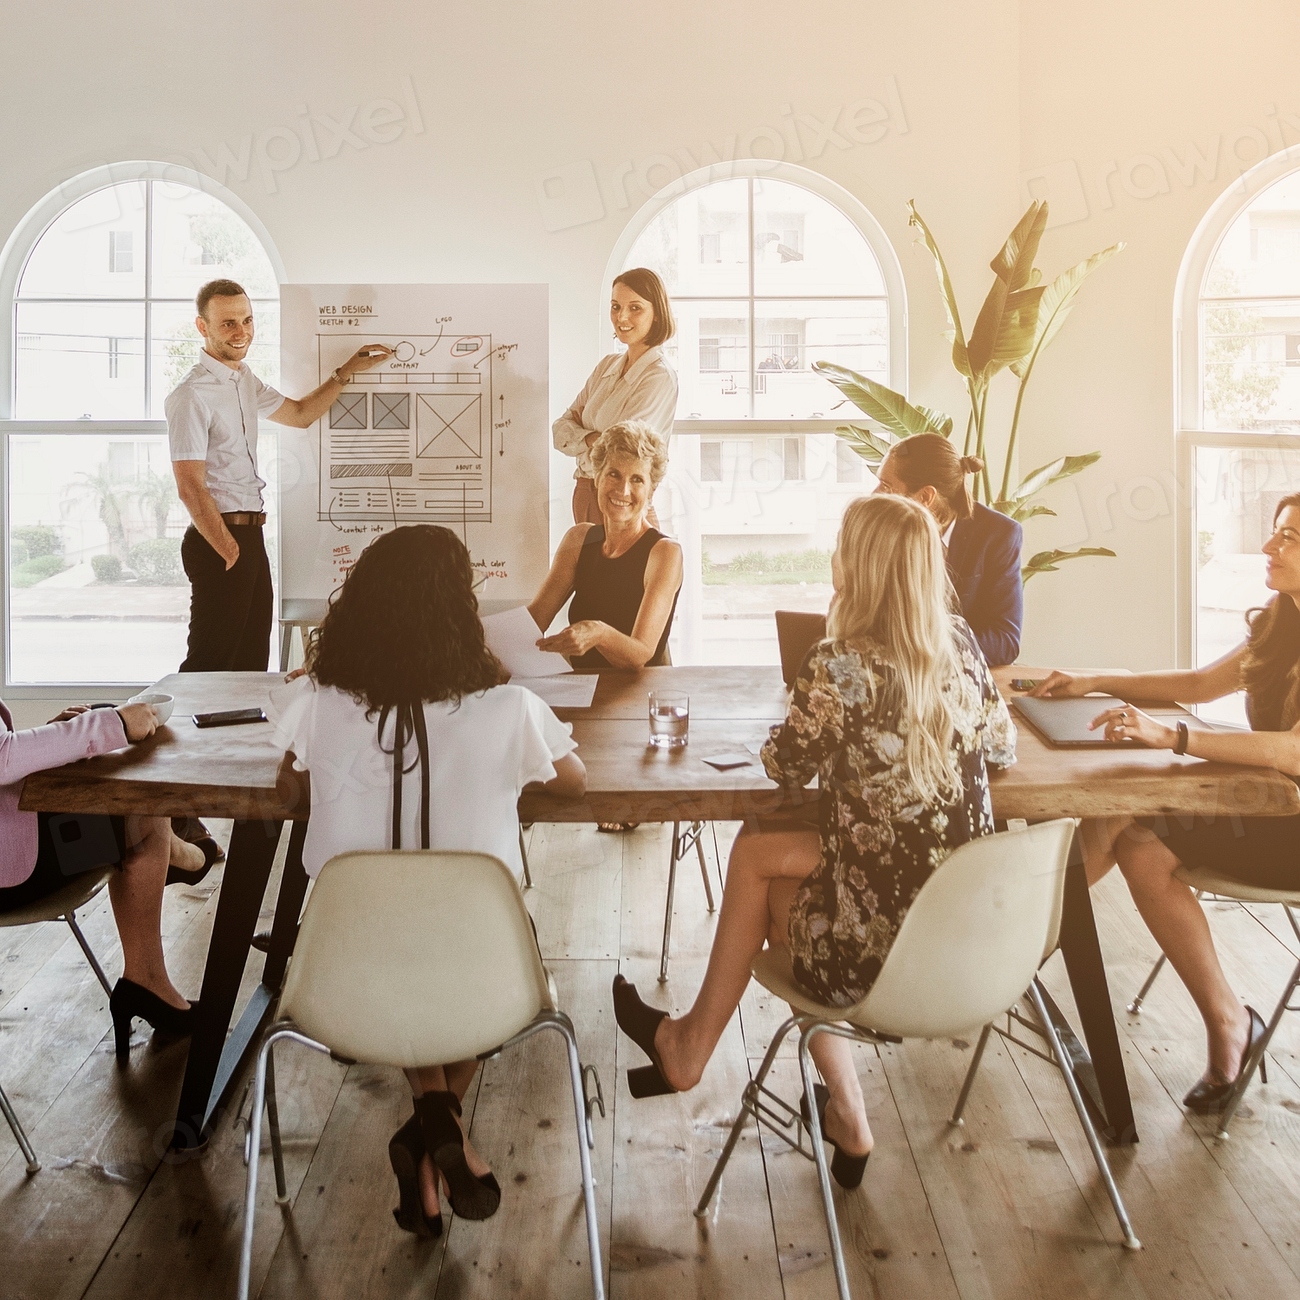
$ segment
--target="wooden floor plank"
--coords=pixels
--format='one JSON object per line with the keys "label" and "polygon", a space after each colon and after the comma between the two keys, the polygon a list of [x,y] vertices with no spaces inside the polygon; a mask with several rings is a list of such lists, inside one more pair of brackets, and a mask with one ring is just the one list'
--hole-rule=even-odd
{"label": "wooden floor plank", "polygon": [[542,940],[545,959],[617,959],[620,927],[619,906],[624,836],[596,834],[587,826],[558,824],[533,826],[528,853],[534,887],[525,892],[525,899]]}

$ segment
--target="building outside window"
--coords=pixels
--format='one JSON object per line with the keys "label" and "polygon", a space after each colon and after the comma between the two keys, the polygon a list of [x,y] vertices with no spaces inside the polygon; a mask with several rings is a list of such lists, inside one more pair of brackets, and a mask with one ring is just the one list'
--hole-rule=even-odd
{"label": "building outside window", "polygon": [[778,178],[760,175],[704,182],[668,200],[643,226],[621,260],[621,267],[649,266],[665,278],[679,330],[665,350],[679,374],[680,392],[668,481],[656,500],[660,517],[683,545],[687,568],[673,641],[674,662],[777,662],[774,609],[826,609],[830,598],[830,555],[845,504],[875,485],[862,462],[835,439],[833,427],[851,416],[837,390],[811,368],[817,360],[836,361],[898,388],[905,387],[901,333],[901,276],[891,299],[882,264],[896,265],[892,251],[869,215],[851,219],[842,205],[789,177],[793,168]]}
{"label": "building outside window", "polygon": [[[151,681],[176,669],[184,655],[190,595],[178,552],[187,517],[176,493],[162,417],[165,397],[196,361],[202,344],[194,323],[194,294],[204,281],[227,276],[245,285],[253,301],[258,336],[248,364],[269,383],[279,380],[278,282],[267,252],[250,226],[225,203],[196,187],[146,178],[98,187],[57,211],[23,256],[12,304],[13,419],[6,423],[7,621],[6,687]],[[261,447],[264,477],[274,486],[274,439],[268,436]]]}

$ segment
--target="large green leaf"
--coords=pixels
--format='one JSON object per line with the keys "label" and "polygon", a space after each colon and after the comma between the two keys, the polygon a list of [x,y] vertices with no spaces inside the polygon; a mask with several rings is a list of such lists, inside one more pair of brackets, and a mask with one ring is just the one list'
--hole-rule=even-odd
{"label": "large green leaf", "polygon": [[1096,556],[1115,557],[1115,553],[1107,548],[1089,547],[1070,552],[1058,550],[1040,552],[1033,555],[1021,569],[1022,581],[1026,582],[1037,573],[1055,572],[1060,562],[1071,559]]}
{"label": "large green leaf", "polygon": [[1001,277],[995,279],[971,332],[968,350],[968,359],[975,380],[985,382],[999,371],[1026,356],[1032,347],[1036,335],[1040,301],[1045,289],[1041,285],[1013,291]]}
{"label": "large green leaf", "polygon": [[1079,456],[1060,457],[1033,471],[1023,479],[1009,500],[1013,503],[1022,503],[1052,484],[1080,472],[1100,459],[1102,453],[1098,451]]}
{"label": "large green leaf", "polygon": [[1003,500],[995,503],[993,508],[1019,522],[1023,522],[1034,517],[1045,516],[1055,516],[1057,512],[1045,506],[1024,501],[1011,501]]}
{"label": "large green leaf", "polygon": [[878,466],[890,450],[890,443],[881,438],[866,426],[858,425],[837,426],[835,433],[861,457],[873,466]]}
{"label": "large green leaf", "polygon": [[914,406],[900,394],[857,372],[834,363],[821,361],[813,363],[813,369],[827,378],[860,410],[899,438],[930,432],[947,437],[952,427],[952,419],[928,408]]}
{"label": "large green leaf", "polygon": [[948,317],[953,333],[952,361],[959,374],[968,379],[973,378],[966,338],[961,325],[960,315],[951,281],[942,255],[928,227],[917,211],[913,200],[908,200],[909,225],[917,227],[921,231],[924,242],[934,261]]}
{"label": "large green leaf", "polygon": [[1121,242],[1093,255],[1063,273],[1047,285],[1040,301],[1035,338],[1028,354],[1010,365],[1012,370],[1021,381],[1027,378],[1039,354],[1050,344],[1065,322],[1083,283],[1090,274],[1111,257],[1123,249],[1125,245]]}
{"label": "large green leaf", "polygon": [[997,256],[991,261],[990,266],[999,279],[1006,283],[1009,291],[1014,292],[1037,285],[1040,277],[1033,264],[1047,223],[1048,207],[1046,201],[1034,200],[1024,213]]}

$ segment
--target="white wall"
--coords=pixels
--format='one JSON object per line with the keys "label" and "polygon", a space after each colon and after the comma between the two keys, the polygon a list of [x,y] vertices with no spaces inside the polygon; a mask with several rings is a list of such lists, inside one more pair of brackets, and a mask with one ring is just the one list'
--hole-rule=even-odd
{"label": "white wall", "polygon": [[[215,173],[222,146],[248,162],[223,178],[270,230],[291,281],[544,281],[552,287],[552,408],[563,406],[607,344],[599,310],[606,259],[626,222],[654,189],[736,140],[739,153],[792,152],[793,113],[833,119],[838,138],[816,149],[817,130],[799,126],[802,161],[846,187],[875,213],[900,252],[909,291],[912,395],[959,413],[963,394],[948,369],[943,316],[928,255],[911,245],[904,204],[913,197],[942,242],[970,323],[988,283],[987,263],[1023,206],[1019,174],[1055,163],[1057,183],[1077,168],[1085,206],[1047,234],[1042,259],[1049,273],[1119,238],[1130,248],[1097,276],[1037,376],[1025,420],[1025,467],[1064,451],[1103,450],[1103,462],[1061,499],[1062,519],[1030,524],[1030,546],[1111,544],[1121,561],[1085,561],[1031,583],[1025,657],[1042,661],[1161,664],[1174,656],[1174,495],[1142,489],[1173,474],[1172,296],[1178,264],[1191,231],[1231,174],[1183,185],[1165,164],[1170,192],[1138,199],[1154,175],[1122,168],[1134,156],[1184,148],[1251,125],[1297,140],[1269,111],[1300,112],[1293,65],[1300,14],[1280,0],[1245,0],[1229,10],[1204,0],[1146,7],[1103,0],[1086,10],[1041,4],[811,0],[803,5],[666,1],[650,10],[606,3],[441,5],[393,0],[367,21],[365,6],[297,1],[203,9],[150,0],[119,8],[64,1],[7,13],[0,95],[11,130],[0,136],[0,238],[61,181],[100,163],[139,158],[171,159]],[[845,138],[843,112],[866,97],[886,99],[893,86],[906,119],[873,145]],[[360,124],[376,100],[394,100],[405,116],[393,127],[371,117],[373,143],[358,135],[326,158],[331,131],[318,122],[306,148],[302,113]],[[597,192],[543,206],[537,184],[566,167],[571,185],[594,178]]]}

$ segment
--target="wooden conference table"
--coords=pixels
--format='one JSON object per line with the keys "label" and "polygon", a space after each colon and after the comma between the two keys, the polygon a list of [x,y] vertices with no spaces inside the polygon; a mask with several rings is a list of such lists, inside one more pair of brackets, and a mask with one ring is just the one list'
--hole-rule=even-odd
{"label": "wooden conference table", "polygon": [[[263,706],[280,674],[174,674],[157,685],[176,699],[174,716],[152,739],[138,746],[34,775],[26,780],[20,806],[30,810],[227,818],[235,823],[218,901],[173,1137],[178,1149],[202,1146],[243,1058],[254,1042],[278,992],[292,947],[306,885],[300,858],[309,808],[301,786],[276,784],[280,761],[267,724],[198,731],[190,719],[196,711]],[[674,667],[603,675],[590,709],[556,711],[571,722],[588,774],[588,793],[575,801],[528,793],[519,801],[522,820],[552,822],[738,820],[790,806],[788,797],[765,776],[759,762],[719,772],[701,760],[724,752],[755,751],[787,707],[785,691],[776,667]],[[1300,813],[1298,788],[1277,772],[1201,762],[1162,751],[1052,750],[1021,724],[1016,766],[992,778],[993,811],[999,819],[1201,812],[1219,816]],[[1068,1034],[1077,1073],[1103,1127],[1116,1142],[1137,1138],[1086,882],[1077,864],[1067,881],[1062,947],[1087,1046]],[[293,824],[262,980],[236,1023],[236,1000],[284,822]],[[646,695],[653,688],[690,695],[690,745],[677,751],[649,750]],[[1033,669],[997,670],[1000,685]]]}

